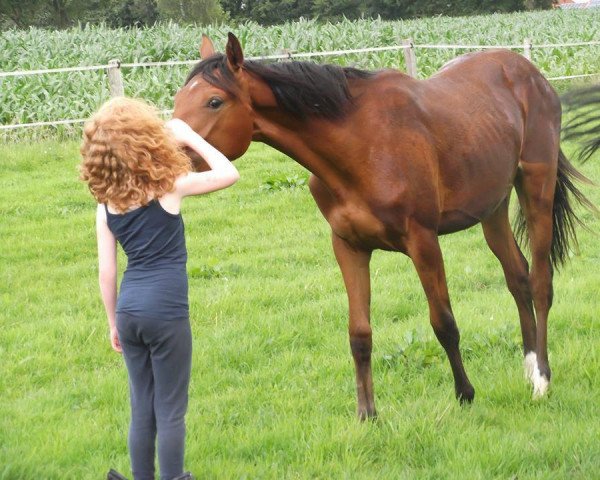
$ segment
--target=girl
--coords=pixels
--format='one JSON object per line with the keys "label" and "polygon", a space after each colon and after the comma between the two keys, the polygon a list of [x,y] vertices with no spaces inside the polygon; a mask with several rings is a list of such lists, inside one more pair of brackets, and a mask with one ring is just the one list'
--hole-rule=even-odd
{"label": "girl", "polygon": [[[154,479],[155,440],[157,440],[161,480],[192,478],[189,473],[183,474],[185,423],[191,362],[191,338],[188,308],[188,290],[186,268],[187,255],[180,207],[183,197],[203,194],[228,187],[240,179],[237,170],[227,159],[180,120],[162,121],[155,110],[141,101],[121,97],[109,101],[85,124],[82,151],[81,176],[98,202],[96,220],[99,260],[99,280],[101,293],[108,319],[112,348],[124,356],[129,376],[131,415],[128,444],[134,480]],[[179,147],[188,147],[204,158],[212,170],[200,173],[191,172],[190,160]],[[128,260],[117,300],[117,242],[121,244]],[[124,478],[112,470],[108,478]]]}

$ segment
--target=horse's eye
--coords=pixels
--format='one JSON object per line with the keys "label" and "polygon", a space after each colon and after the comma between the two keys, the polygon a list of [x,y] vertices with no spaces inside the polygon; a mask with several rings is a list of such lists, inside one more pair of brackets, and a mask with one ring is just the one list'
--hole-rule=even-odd
{"label": "horse's eye", "polygon": [[220,107],[223,103],[223,101],[221,98],[217,97],[213,97],[208,101],[207,106],[212,109],[216,109]]}

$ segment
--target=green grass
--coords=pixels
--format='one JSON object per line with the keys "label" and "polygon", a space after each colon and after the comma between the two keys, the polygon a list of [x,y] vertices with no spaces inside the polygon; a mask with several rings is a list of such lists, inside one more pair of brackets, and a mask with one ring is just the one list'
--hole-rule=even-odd
{"label": "green grass", "polygon": [[[355,419],[354,371],[348,344],[346,295],[330,246],[328,226],[318,212],[304,184],[306,171],[269,147],[254,146],[238,164],[243,179],[233,188],[204,197],[187,199],[184,206],[189,254],[191,315],[194,343],[186,464],[199,478],[218,479],[258,478],[265,479],[457,479],[596,479],[600,468],[600,414],[598,301],[600,252],[597,235],[580,231],[581,244],[571,263],[555,276],[555,305],[551,312],[549,339],[553,381],[549,397],[535,402],[523,377],[517,312],[495,259],[486,247],[479,226],[442,239],[453,306],[461,332],[466,368],[477,391],[475,404],[461,409],[455,400],[449,366],[429,327],[425,298],[409,260],[400,254],[376,252],[372,261],[374,349],[373,371],[379,420],[362,424]],[[121,357],[111,351],[97,284],[93,199],[77,179],[78,152],[76,143],[45,143],[0,146],[0,480],[99,479],[111,467],[129,473],[126,439],[129,412],[126,373]],[[581,169],[600,182],[600,159],[595,158]],[[585,213],[588,224],[598,233],[600,221]],[[596,204],[600,204],[599,189],[585,189]]]}

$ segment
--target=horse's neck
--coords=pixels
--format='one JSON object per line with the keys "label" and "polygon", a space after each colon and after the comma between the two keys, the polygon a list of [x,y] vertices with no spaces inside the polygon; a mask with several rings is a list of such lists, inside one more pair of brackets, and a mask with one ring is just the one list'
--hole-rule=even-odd
{"label": "horse's neck", "polygon": [[291,118],[284,119],[279,115],[268,114],[263,115],[258,111],[255,120],[256,131],[254,139],[267,144],[287,155],[296,161],[318,177],[333,190],[339,190],[343,183],[352,177],[354,167],[351,160],[353,156],[343,153],[350,147],[340,140],[339,128],[332,126],[330,122],[319,120],[310,120],[303,122]]}
{"label": "horse's neck", "polygon": [[343,140],[351,136],[351,132],[333,122],[320,119],[299,119],[278,107],[271,91],[267,88],[256,88],[252,96],[255,115],[254,140],[265,143],[284,153],[302,165],[318,177],[334,191],[344,190],[343,183],[347,182],[354,174],[354,170],[358,170],[352,161],[353,156],[346,154],[353,146]]}

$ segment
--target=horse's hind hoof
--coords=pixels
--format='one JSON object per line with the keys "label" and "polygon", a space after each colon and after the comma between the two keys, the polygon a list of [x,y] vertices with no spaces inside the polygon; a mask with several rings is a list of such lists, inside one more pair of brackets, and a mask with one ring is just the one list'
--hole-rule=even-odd
{"label": "horse's hind hoof", "polygon": [[547,363],[543,364],[538,364],[536,355],[533,351],[526,355],[524,364],[525,368],[525,377],[530,381],[533,386],[533,399],[538,399],[544,396],[547,392],[549,387],[551,374],[550,369]]}
{"label": "horse's hind hoof", "polygon": [[535,372],[532,379],[533,387],[533,400],[539,399],[545,396],[548,390],[550,384],[550,380],[546,376],[542,374],[540,376],[539,372]]}

